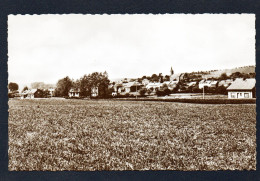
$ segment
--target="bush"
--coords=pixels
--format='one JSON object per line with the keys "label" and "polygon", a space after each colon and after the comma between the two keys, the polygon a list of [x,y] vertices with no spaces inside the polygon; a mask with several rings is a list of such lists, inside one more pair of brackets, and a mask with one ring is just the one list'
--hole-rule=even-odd
{"label": "bush", "polygon": [[139,90],[139,93],[141,97],[144,97],[146,92],[147,92],[147,89],[145,88],[143,88]]}

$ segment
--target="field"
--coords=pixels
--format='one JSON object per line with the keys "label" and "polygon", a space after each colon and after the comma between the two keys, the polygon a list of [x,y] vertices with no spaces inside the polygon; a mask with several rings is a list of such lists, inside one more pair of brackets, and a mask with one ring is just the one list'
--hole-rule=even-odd
{"label": "field", "polygon": [[196,104],[165,102],[119,101],[99,100],[70,100],[46,99],[36,100],[9,100],[9,170],[49,170],[53,171],[62,170],[160,170],[256,170],[256,104],[234,104],[230,105],[218,104]]}

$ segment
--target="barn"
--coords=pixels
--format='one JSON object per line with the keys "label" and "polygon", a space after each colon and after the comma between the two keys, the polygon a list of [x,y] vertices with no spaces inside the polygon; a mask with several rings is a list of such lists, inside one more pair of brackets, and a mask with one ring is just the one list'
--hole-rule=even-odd
{"label": "barn", "polygon": [[255,86],[256,80],[254,79],[244,79],[246,80],[241,79],[237,79],[227,88],[228,94],[228,98],[233,99],[253,98],[255,98]]}

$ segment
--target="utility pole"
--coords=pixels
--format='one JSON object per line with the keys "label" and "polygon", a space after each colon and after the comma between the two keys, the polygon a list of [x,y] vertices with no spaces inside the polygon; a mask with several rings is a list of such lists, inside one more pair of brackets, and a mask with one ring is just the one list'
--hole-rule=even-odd
{"label": "utility pole", "polygon": [[137,84],[135,80],[136,86],[136,100],[137,98]]}
{"label": "utility pole", "polygon": [[205,97],[204,93],[205,94],[204,88],[204,84],[203,86],[203,100]]}

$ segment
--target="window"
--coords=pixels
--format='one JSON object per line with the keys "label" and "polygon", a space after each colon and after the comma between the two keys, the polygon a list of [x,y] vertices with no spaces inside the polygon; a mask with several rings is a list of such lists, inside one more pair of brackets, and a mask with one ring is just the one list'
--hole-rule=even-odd
{"label": "window", "polygon": [[249,93],[244,93],[244,97],[247,98],[249,98]]}
{"label": "window", "polygon": [[231,93],[231,98],[236,98],[235,95],[235,93]]}

